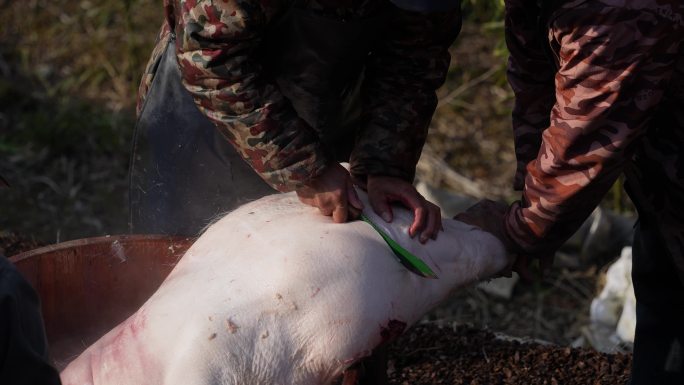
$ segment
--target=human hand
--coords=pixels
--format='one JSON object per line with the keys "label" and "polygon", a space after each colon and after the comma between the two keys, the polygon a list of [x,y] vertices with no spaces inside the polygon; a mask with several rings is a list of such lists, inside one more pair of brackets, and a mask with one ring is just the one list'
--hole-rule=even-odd
{"label": "human hand", "polygon": [[[514,254],[514,248],[505,233],[504,226],[505,215],[508,207],[505,204],[487,199],[483,199],[474,205],[470,207],[464,212],[457,214],[454,219],[477,227],[492,234],[500,240],[504,246],[508,255],[511,256]],[[511,257],[509,265],[500,274],[504,276],[510,277],[512,267],[517,259]]]}
{"label": "human hand", "polygon": [[349,173],[344,167],[336,163],[329,166],[317,177],[308,182],[306,185],[296,190],[296,192],[301,202],[318,208],[323,215],[332,216],[333,221],[337,223],[343,223],[350,219],[356,219],[360,214],[363,208],[363,204],[360,200],[355,190]]}
{"label": "human hand", "polygon": [[409,229],[409,235],[413,237],[420,232],[420,242],[425,243],[429,239],[436,239],[439,232],[442,228],[441,217],[441,211],[439,207],[423,198],[421,194],[417,192],[414,186],[405,180],[399,178],[386,176],[368,176],[366,185],[368,194],[368,198],[371,205],[375,212],[387,222],[391,222],[393,218],[393,213],[391,207],[391,203],[396,202],[400,202],[408,208],[412,210],[414,214],[414,220]]}
{"label": "human hand", "polygon": [[518,249],[506,234],[504,228],[505,218],[508,207],[502,203],[484,199],[469,208],[464,212],[457,214],[454,219],[476,226],[496,236],[504,245],[508,254],[515,257],[507,268],[501,273],[506,276],[510,276],[512,270],[517,272],[521,278],[527,281],[535,281],[535,276],[529,268],[534,260],[539,260],[539,278],[542,278],[545,273],[550,269],[553,261],[553,254],[549,256],[532,257],[518,253]]}
{"label": "human hand", "polygon": [[494,235],[504,244],[508,252],[513,252],[510,242],[505,234],[504,223],[506,212],[508,207],[505,204],[487,199],[483,199],[469,208],[464,212],[457,214],[454,219],[477,227]]}

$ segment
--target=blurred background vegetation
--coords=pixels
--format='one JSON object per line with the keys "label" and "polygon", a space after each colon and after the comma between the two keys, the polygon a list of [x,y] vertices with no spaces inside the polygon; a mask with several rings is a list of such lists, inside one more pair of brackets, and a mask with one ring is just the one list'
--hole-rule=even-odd
{"label": "blurred background vegetation", "polygon": [[157,1],[62,1],[29,0],[25,1],[4,1],[0,15],[0,130],[0,173],[11,183],[12,189],[2,191],[0,201],[0,231],[12,231],[47,242],[125,231],[127,206],[126,181],[129,145],[133,131],[135,95],[139,78],[161,22],[161,4]]}

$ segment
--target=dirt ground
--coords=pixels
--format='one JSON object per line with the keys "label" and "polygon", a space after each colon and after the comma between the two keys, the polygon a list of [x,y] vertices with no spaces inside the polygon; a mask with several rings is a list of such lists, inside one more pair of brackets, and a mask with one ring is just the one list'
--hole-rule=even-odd
{"label": "dirt ground", "polygon": [[389,369],[391,384],[398,385],[450,384],[455,385],[613,385],[628,383],[631,354],[602,354],[590,349],[578,349],[498,338],[491,332],[464,326],[442,326],[433,323],[420,325],[413,328],[396,342],[391,349]]}

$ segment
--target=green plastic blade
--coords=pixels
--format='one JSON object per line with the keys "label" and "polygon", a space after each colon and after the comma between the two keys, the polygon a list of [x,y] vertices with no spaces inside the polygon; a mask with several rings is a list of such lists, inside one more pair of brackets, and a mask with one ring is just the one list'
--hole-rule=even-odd
{"label": "green plastic blade", "polygon": [[361,219],[371,225],[374,230],[379,233],[399,260],[407,269],[414,273],[426,278],[437,279],[438,277],[423,260],[413,254],[404,248],[387,234],[378,226],[374,223],[365,215],[361,213]]}

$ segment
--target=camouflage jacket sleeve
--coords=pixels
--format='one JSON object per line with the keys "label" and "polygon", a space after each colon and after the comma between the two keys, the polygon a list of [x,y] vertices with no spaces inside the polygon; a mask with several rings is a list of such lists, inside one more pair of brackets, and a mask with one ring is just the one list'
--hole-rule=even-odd
{"label": "camouflage jacket sleeve", "polygon": [[505,33],[506,41],[510,54],[508,64],[507,77],[515,96],[515,102],[512,114],[512,119],[517,165],[514,183],[515,190],[522,190],[526,173],[526,165],[537,157],[541,142],[542,131],[549,126],[549,115],[555,99],[554,88],[554,69],[549,63],[549,54],[544,45],[548,44],[539,32],[538,21],[540,10],[528,0],[508,0],[506,4]]}
{"label": "camouflage jacket sleeve", "polygon": [[201,111],[214,122],[250,165],[267,182],[280,191],[293,190],[309,179],[319,174],[328,163],[315,132],[298,116],[289,102],[274,83],[267,81],[262,74],[261,67],[255,55],[267,24],[277,10],[273,4],[281,3],[252,0],[222,1],[188,1],[174,1],[175,28],[178,60],[185,85],[194,98]]}
{"label": "camouflage jacket sleeve", "polygon": [[357,137],[357,141],[350,159],[352,173],[362,178],[368,175],[382,175],[399,177],[408,181],[413,180],[417,163],[437,101],[435,91],[444,82],[450,59],[448,48],[460,30],[460,11],[455,11],[429,15],[399,10],[394,7],[390,12],[388,34],[371,54],[367,65],[363,92],[364,122]]}
{"label": "camouflage jacket sleeve", "polygon": [[630,158],[634,143],[645,132],[651,116],[661,99],[672,75],[682,36],[681,19],[672,18],[654,9],[632,9],[620,6],[613,7],[593,1],[560,13],[551,25],[551,42],[556,51],[559,68],[556,74],[556,94],[549,127],[543,132],[539,155],[528,165],[522,199],[510,207],[506,220],[506,233],[519,247],[521,252],[533,255],[547,255],[553,252],[573,233],[592,211],[615,181]]}

